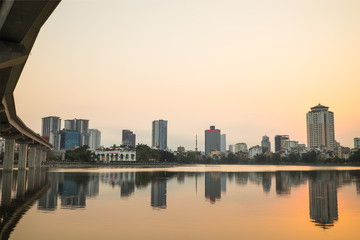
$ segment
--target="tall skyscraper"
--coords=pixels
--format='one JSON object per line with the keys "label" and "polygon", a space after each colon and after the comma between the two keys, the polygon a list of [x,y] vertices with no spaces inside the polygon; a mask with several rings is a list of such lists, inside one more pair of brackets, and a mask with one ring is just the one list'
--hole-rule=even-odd
{"label": "tall skyscraper", "polygon": [[311,149],[319,147],[325,147],[329,150],[334,150],[335,148],[334,120],[334,112],[328,111],[329,107],[324,106],[320,104],[310,109],[312,110],[308,112],[306,116],[307,122],[307,138],[308,148]]}
{"label": "tall skyscraper", "polygon": [[267,137],[266,135],[262,137],[261,146],[263,150],[263,152],[271,151],[271,145],[268,135]]}
{"label": "tall skyscraper", "polygon": [[65,130],[70,130],[79,132],[79,142],[80,146],[87,145],[89,145],[89,120],[81,119],[73,119],[71,120],[65,120]]}
{"label": "tall skyscraper", "polygon": [[227,152],[226,151],[226,134],[221,134],[221,145],[220,149],[221,147],[220,151],[223,153]]}
{"label": "tall skyscraper", "polygon": [[56,150],[60,150],[60,135],[61,123],[61,119],[58,117],[52,116],[48,116],[50,117],[46,117],[42,118],[42,136],[48,138],[51,145],[52,144],[53,145],[53,149]]}
{"label": "tall skyscraper", "polygon": [[221,135],[220,129],[215,129],[215,126],[210,126],[210,128],[209,130],[205,130],[205,154],[208,155],[212,152],[210,151],[220,151],[220,145],[221,139],[220,135]]}
{"label": "tall skyscraper", "polygon": [[89,129],[89,143],[88,145],[90,150],[95,150],[99,148],[101,144],[101,132],[99,130],[95,129]]}
{"label": "tall skyscraper", "polygon": [[360,138],[354,138],[354,148],[360,148]]}
{"label": "tall skyscraper", "polygon": [[275,138],[275,152],[281,151],[285,151],[286,149],[286,141],[290,140],[289,139],[289,135],[276,135]]}
{"label": "tall skyscraper", "polygon": [[152,146],[153,148],[157,148],[161,150],[166,150],[167,148],[167,120],[154,120],[152,123]]}
{"label": "tall skyscraper", "polygon": [[122,144],[125,145],[135,147],[136,145],[136,133],[135,135],[132,131],[128,130],[122,130]]}

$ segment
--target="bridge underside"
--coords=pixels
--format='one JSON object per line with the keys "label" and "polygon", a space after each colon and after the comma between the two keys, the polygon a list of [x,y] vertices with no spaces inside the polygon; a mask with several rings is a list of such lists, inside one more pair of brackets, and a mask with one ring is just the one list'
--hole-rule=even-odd
{"label": "bridge underside", "polygon": [[[35,41],[40,29],[59,3],[61,0],[36,0],[30,1],[6,0],[0,0],[0,96],[1,100],[0,107],[0,136],[6,139],[11,148],[15,141],[21,144],[30,144],[45,151],[45,149],[50,149],[52,146],[38,134],[26,126],[24,122],[17,116],[13,94],[18,81]],[[4,163],[7,158],[12,156],[5,153]]]}

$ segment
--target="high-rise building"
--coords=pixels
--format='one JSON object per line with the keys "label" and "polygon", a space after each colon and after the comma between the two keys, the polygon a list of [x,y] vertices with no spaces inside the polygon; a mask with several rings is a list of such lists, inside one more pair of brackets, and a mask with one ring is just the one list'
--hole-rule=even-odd
{"label": "high-rise building", "polygon": [[360,138],[354,138],[354,148],[360,148]]}
{"label": "high-rise building", "polygon": [[95,129],[89,129],[89,143],[88,145],[90,150],[95,150],[99,148],[101,144],[101,132],[99,130]]}
{"label": "high-rise building", "polygon": [[152,123],[152,146],[153,148],[157,148],[161,150],[166,150],[167,148],[167,120],[154,120]]}
{"label": "high-rise building", "polygon": [[78,131],[79,133],[79,142],[80,146],[87,145],[89,145],[89,120],[81,119],[73,119],[71,120],[65,120],[65,128],[63,129],[67,130]]}
{"label": "high-rise building", "polygon": [[77,131],[67,130],[66,131],[65,129],[61,131],[61,140],[60,149],[71,150],[71,149],[76,147],[79,146],[79,134]]}
{"label": "high-rise building", "polygon": [[335,148],[334,120],[334,112],[328,111],[329,107],[324,106],[319,104],[319,105],[312,107],[310,111],[306,114],[307,124],[307,138],[308,148],[310,149],[324,147],[328,150],[334,150]]}
{"label": "high-rise building", "polygon": [[235,149],[234,148],[235,153],[242,152],[248,152],[247,145],[246,143],[236,143],[234,147]]}
{"label": "high-rise building", "polygon": [[226,151],[226,134],[221,134],[221,142],[220,151],[223,153],[227,152]]}
{"label": "high-rise building", "polygon": [[135,135],[132,131],[128,130],[122,130],[122,144],[125,145],[135,147],[136,145],[136,133]]}
{"label": "high-rise building", "polygon": [[284,151],[286,151],[286,141],[290,140],[289,139],[289,135],[276,135],[275,138],[275,152]]}
{"label": "high-rise building", "polygon": [[268,135],[267,137],[266,135],[262,137],[261,146],[263,150],[263,152],[271,151],[271,145]]}
{"label": "high-rise building", "polygon": [[42,136],[49,139],[50,144],[52,144],[54,150],[60,150],[60,135],[61,123],[61,119],[58,117],[52,116],[48,116],[50,117],[46,117],[42,118]]}
{"label": "high-rise building", "polygon": [[215,129],[215,126],[210,126],[210,128],[209,130],[205,130],[205,154],[208,155],[212,152],[210,151],[220,151],[220,145],[221,139],[220,135],[221,135],[220,129]]}

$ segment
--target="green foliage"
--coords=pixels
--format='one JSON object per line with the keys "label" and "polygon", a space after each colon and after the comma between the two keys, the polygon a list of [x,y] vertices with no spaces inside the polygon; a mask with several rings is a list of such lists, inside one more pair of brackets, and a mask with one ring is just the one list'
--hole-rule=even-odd
{"label": "green foliage", "polygon": [[358,150],[354,153],[354,154],[350,156],[349,161],[355,163],[360,163],[360,149]]}
{"label": "green foliage", "polygon": [[175,157],[173,153],[167,151],[155,149],[151,149],[150,147],[145,144],[138,144],[136,147],[137,156],[137,160],[142,162],[146,162],[150,160],[152,160],[160,162],[173,162],[175,161]]}
{"label": "green foliage", "polygon": [[66,151],[65,155],[65,159],[69,161],[73,161],[88,162],[93,160],[94,158],[94,157],[89,149],[89,146],[85,145],[77,148],[73,150],[70,150]]}

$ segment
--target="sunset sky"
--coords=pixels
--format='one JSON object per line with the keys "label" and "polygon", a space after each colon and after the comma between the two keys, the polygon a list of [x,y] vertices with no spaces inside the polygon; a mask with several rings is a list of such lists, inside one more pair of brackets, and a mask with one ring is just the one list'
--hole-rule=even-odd
{"label": "sunset sky", "polygon": [[151,121],[158,119],[168,119],[168,146],[174,150],[181,145],[190,150],[195,148],[195,135],[198,135],[199,150],[204,150],[204,130],[214,125],[227,135],[227,145],[246,141],[248,147],[259,144],[264,133],[269,136],[274,150],[274,136],[278,134],[289,134],[291,139],[306,144],[306,112],[319,103],[329,106],[335,117],[335,139],[343,145],[353,148],[353,137],[360,137],[360,113],[359,100],[360,76],[360,0],[340,0],[238,0],[234,1],[192,0],[157,0],[127,0],[62,0],[41,30],[15,91],[15,97],[18,116],[31,128],[40,133],[41,117],[58,116],[64,119],[82,118],[90,120],[90,127],[99,129],[102,133],[102,145],[121,144],[121,129],[129,129],[137,133],[137,143],[151,144]]}

